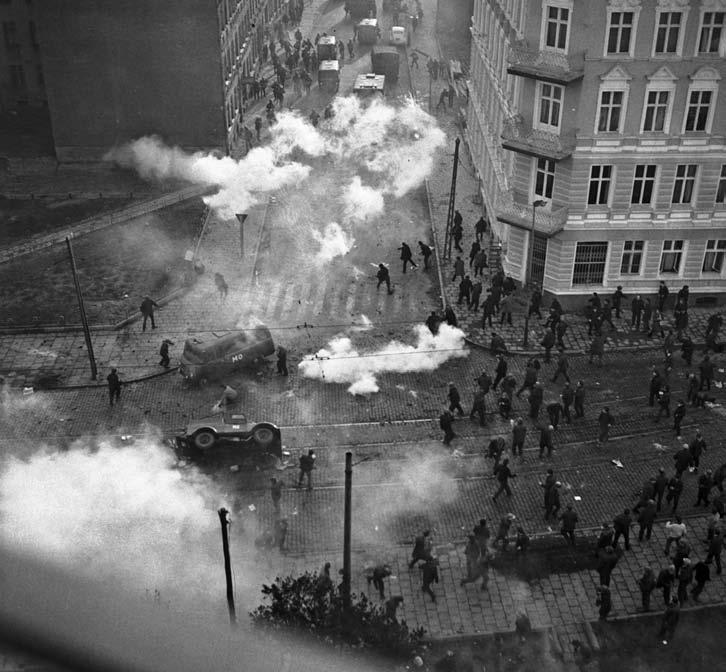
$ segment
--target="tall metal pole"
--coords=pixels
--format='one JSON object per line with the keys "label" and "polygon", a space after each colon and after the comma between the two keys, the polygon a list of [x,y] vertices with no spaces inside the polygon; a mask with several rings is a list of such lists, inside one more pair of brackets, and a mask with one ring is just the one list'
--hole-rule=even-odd
{"label": "tall metal pole", "polygon": [[444,259],[451,259],[451,236],[454,218],[457,175],[458,170],[459,154],[460,139],[456,137],[455,144],[455,148],[453,165],[452,178],[448,208],[445,236],[444,249]]}
{"label": "tall metal pole", "polygon": [[345,455],[345,491],[344,514],[344,538],[343,561],[343,586],[342,597],[345,610],[349,609],[351,602],[351,521],[352,499],[352,452],[348,451]]}
{"label": "tall metal pole", "polygon": [[532,284],[533,253],[534,251],[534,243],[536,220],[536,208],[545,206],[548,202],[541,200],[535,200],[532,204],[532,223],[530,235],[528,257],[525,279],[527,284]]}
{"label": "tall metal pole", "polygon": [[235,627],[237,622],[234,600],[229,546],[228,531],[229,524],[228,511],[223,507],[218,510],[222,531],[222,538],[224,559],[226,583],[227,599],[230,623],[231,626]]}
{"label": "tall metal pole", "polygon": [[77,270],[73,251],[70,237],[66,237],[66,242],[69,255],[72,273],[78,302],[81,320],[83,328],[85,341],[91,369],[91,380],[97,380],[97,370],[95,358],[92,345],[89,327],[85,309],[83,297],[79,281],[77,274]]}
{"label": "tall metal pole", "polygon": [[236,214],[237,220],[238,218],[240,229],[239,227],[240,237],[240,254],[241,258],[244,258],[244,224],[246,219],[248,215],[246,214]]}

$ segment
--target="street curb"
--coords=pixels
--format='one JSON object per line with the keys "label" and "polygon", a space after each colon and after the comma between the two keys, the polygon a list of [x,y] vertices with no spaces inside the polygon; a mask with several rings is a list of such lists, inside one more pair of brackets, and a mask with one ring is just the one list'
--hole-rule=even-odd
{"label": "street curb", "polygon": [[[68,390],[89,389],[101,388],[106,387],[106,383],[99,381],[94,383],[88,383],[72,385],[58,385],[48,389],[36,390],[40,392],[51,392]],[[123,380],[121,385],[128,385],[158,378],[177,371],[180,367],[176,366],[162,371],[149,374],[136,378]]]}

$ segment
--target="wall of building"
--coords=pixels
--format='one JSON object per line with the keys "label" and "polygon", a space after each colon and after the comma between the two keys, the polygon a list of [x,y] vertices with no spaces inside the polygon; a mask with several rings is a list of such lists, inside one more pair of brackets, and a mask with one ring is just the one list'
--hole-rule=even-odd
{"label": "wall of building", "polygon": [[153,0],[58,0],[37,6],[47,92],[57,156],[60,161],[99,160],[112,147],[143,135],[157,134],[170,144],[178,144],[188,149],[213,148],[225,151],[227,136],[224,118],[223,84],[220,60],[220,33],[216,8],[193,0],[178,0],[171,4]]}
{"label": "wall of building", "polygon": [[8,2],[0,2],[0,111],[17,110],[27,105],[40,106],[45,104],[46,98],[36,15],[36,4],[25,0],[12,0]]}

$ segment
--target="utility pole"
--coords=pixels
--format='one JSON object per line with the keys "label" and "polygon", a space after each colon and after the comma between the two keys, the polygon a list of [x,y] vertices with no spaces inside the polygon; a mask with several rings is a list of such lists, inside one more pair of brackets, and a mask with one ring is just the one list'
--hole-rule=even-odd
{"label": "utility pole", "polygon": [[77,273],[76,265],[70,237],[66,237],[66,242],[70,260],[71,267],[79,308],[86,346],[91,368],[91,380],[97,380],[97,368],[91,340],[90,331],[86,314],[82,292]]}
{"label": "utility pole", "polygon": [[446,226],[444,248],[444,259],[451,259],[452,230],[454,217],[457,175],[459,158],[459,151],[460,139],[456,137],[452,176]]}
{"label": "utility pole", "polygon": [[344,524],[343,575],[343,596],[343,604],[346,611],[350,608],[351,600],[351,520],[352,498],[352,452],[348,451],[345,455],[345,481]]}
{"label": "utility pole", "polygon": [[244,257],[244,223],[247,218],[248,214],[235,214],[239,222],[240,227],[239,232],[240,230],[240,256],[242,260]]}
{"label": "utility pole", "polygon": [[543,207],[547,204],[547,201],[539,199],[534,201],[532,204],[532,224],[529,243],[528,261],[526,269],[526,281],[530,286],[532,283],[533,257],[534,249],[534,243],[536,219],[536,208]]}
{"label": "utility pole", "polygon": [[222,530],[222,538],[225,570],[227,599],[230,623],[231,627],[236,627],[237,622],[235,609],[230,558],[228,532],[229,525],[228,510],[221,507],[218,511]]}

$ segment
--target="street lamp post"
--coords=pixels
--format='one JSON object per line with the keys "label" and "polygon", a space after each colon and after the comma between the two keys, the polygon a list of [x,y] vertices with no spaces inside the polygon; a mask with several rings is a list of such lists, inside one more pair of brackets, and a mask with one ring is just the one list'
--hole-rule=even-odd
{"label": "street lamp post", "polygon": [[[532,285],[532,267],[534,247],[534,243],[536,216],[536,208],[546,206],[546,201],[542,200],[535,200],[532,204],[532,224],[530,236],[528,256],[525,279],[527,285]],[[526,349],[528,345],[529,317],[529,310],[527,309],[524,322],[523,345]]]}

